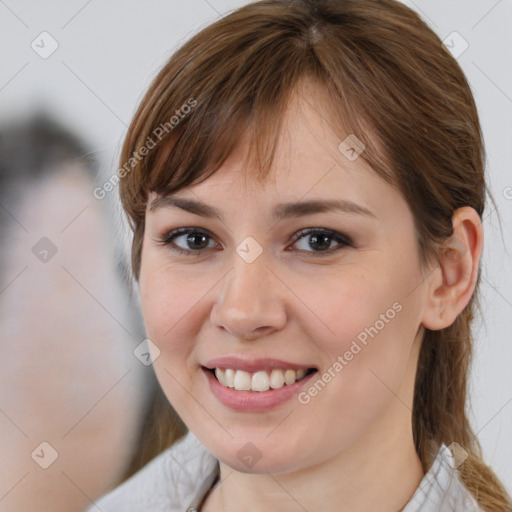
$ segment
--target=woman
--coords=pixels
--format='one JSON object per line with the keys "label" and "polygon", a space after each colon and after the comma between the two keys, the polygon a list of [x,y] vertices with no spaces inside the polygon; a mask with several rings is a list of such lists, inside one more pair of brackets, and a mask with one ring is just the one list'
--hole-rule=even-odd
{"label": "woman", "polygon": [[202,30],[175,53],[156,78],[138,109],[124,143],[119,171],[121,200],[134,232],[132,256],[154,368],[163,392],[190,432],[97,504],[101,510],[252,511],[472,511],[511,510],[510,498],[490,468],[486,466],[466,415],[466,389],[472,342],[470,326],[477,297],[483,237],[481,221],[485,204],[484,152],[476,106],[461,69],[437,37],[414,12],[394,0],[316,1],[268,0],[247,5]]}

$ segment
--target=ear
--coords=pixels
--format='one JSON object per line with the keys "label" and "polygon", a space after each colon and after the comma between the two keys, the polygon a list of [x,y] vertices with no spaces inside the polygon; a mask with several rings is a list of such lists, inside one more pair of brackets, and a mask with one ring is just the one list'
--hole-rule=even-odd
{"label": "ear", "polygon": [[450,326],[467,305],[470,300],[475,288],[483,245],[483,230],[480,218],[476,210],[470,207],[462,207],[455,211],[452,218],[453,234],[441,248],[439,260],[430,270],[427,280],[428,284],[426,305],[423,314],[422,325],[431,330],[438,330]]}

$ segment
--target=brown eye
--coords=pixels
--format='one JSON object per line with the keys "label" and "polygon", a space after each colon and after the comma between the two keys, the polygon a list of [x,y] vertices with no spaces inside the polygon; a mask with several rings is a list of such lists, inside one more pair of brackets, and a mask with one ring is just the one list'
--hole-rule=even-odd
{"label": "brown eye", "polygon": [[[208,233],[202,230],[195,228],[180,228],[166,234],[159,242],[164,245],[168,246],[171,250],[188,255],[200,255],[202,251],[210,248],[214,248],[217,245]],[[214,244],[209,246],[209,243]]]}
{"label": "brown eye", "polygon": [[[296,246],[302,244],[302,247],[297,247],[301,251],[310,252],[316,256],[327,253],[331,253],[345,247],[352,247],[353,245],[349,238],[342,234],[331,230],[315,228],[309,228],[300,231],[294,235],[295,241],[293,245]],[[333,251],[333,243],[336,244]]]}

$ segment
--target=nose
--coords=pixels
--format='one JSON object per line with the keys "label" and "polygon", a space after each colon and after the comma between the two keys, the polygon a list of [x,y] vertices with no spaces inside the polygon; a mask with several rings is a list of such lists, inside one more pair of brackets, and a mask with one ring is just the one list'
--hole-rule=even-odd
{"label": "nose", "polygon": [[285,304],[279,290],[283,291],[278,280],[268,268],[266,260],[261,256],[251,263],[248,263],[241,258],[235,255],[235,261],[232,269],[225,277],[220,287],[219,295],[212,308],[211,315],[211,320],[214,326],[228,332],[235,338],[243,340],[255,340],[280,330],[285,326],[287,318]]}

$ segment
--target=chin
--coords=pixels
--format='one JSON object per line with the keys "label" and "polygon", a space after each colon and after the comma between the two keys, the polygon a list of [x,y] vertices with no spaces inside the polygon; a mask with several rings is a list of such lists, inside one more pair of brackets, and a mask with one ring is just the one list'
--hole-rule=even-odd
{"label": "chin", "polygon": [[251,474],[270,474],[274,475],[287,473],[301,469],[304,467],[288,455],[284,453],[280,455],[273,453],[271,457],[263,455],[254,463],[248,462],[241,462],[237,455],[230,455],[221,457],[217,456],[222,462],[234,470],[242,473]]}
{"label": "chin", "polygon": [[249,474],[280,474],[298,470],[319,461],[307,461],[308,455],[300,450],[301,443],[297,443],[293,438],[285,439],[275,439],[265,438],[270,430],[266,429],[265,435],[238,435],[233,438],[219,440],[213,437],[206,432],[200,432],[196,435],[207,449],[220,461],[236,471]]}

